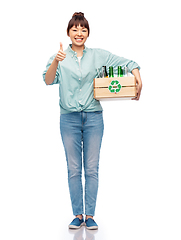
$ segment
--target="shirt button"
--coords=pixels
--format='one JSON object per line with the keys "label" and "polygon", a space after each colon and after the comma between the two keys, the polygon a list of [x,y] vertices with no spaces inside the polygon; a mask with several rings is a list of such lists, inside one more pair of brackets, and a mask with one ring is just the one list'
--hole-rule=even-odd
{"label": "shirt button", "polygon": [[81,89],[80,90],[81,92]]}
{"label": "shirt button", "polygon": [[81,80],[80,77],[79,80]]}

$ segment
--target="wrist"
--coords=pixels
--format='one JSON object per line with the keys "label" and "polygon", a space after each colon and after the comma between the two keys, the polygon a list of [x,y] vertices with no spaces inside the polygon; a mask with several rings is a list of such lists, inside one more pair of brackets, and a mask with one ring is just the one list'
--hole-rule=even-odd
{"label": "wrist", "polygon": [[58,62],[60,61],[57,60],[57,56],[56,56],[53,61],[57,64],[58,67]]}

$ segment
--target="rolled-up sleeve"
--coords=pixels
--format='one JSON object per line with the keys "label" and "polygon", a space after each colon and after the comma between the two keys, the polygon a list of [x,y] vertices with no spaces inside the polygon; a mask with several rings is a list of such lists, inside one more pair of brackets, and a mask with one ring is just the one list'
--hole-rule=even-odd
{"label": "rolled-up sleeve", "polygon": [[106,65],[109,70],[109,66],[113,66],[114,68],[114,72],[117,72],[117,67],[119,66],[124,67],[126,66],[128,68],[129,72],[132,72],[133,69],[138,68],[140,71],[140,66],[135,62],[131,60],[121,57],[120,57],[109,52],[107,56]]}
{"label": "rolled-up sleeve", "polygon": [[[54,59],[56,55],[57,54],[53,55],[52,58],[51,56],[46,66],[46,68],[44,72],[43,73],[43,79],[46,84],[45,79],[46,72],[48,71],[48,70]],[[59,63],[56,71],[56,73],[55,78],[51,85],[55,84],[59,84],[60,80],[60,76],[59,71],[60,73],[60,68]]]}

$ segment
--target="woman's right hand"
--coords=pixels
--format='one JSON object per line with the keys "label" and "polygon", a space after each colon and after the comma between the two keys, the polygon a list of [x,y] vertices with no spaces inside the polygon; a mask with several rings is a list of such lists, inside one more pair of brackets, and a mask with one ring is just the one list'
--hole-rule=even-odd
{"label": "woman's right hand", "polygon": [[55,58],[57,62],[62,61],[66,58],[66,54],[67,53],[63,52],[63,46],[61,42],[60,43],[60,49],[57,54]]}

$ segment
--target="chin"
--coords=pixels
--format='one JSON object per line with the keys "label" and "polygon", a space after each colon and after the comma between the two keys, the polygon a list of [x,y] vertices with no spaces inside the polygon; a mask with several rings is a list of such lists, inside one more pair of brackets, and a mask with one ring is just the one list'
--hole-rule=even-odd
{"label": "chin", "polygon": [[78,43],[76,42],[72,44],[78,47],[80,47],[84,46],[84,41],[83,43]]}

